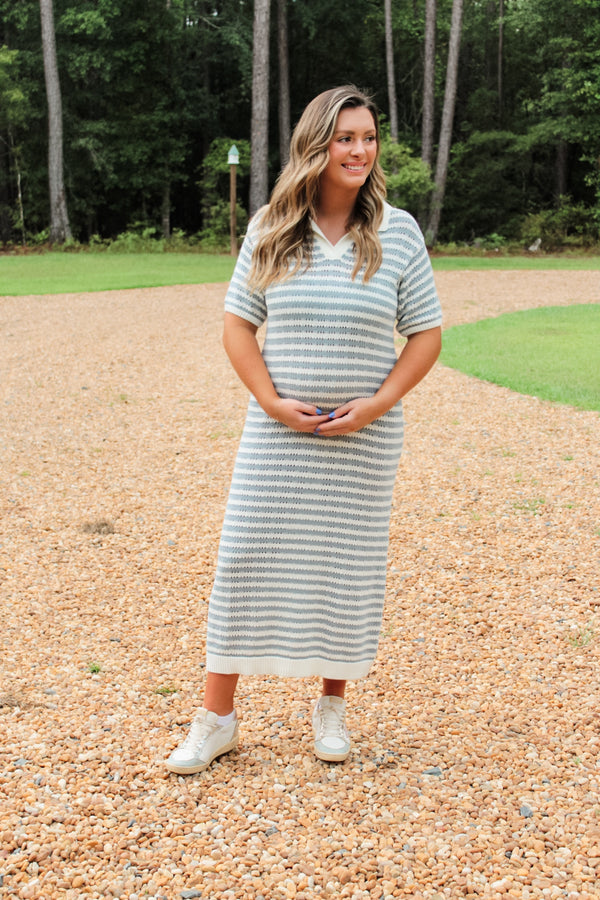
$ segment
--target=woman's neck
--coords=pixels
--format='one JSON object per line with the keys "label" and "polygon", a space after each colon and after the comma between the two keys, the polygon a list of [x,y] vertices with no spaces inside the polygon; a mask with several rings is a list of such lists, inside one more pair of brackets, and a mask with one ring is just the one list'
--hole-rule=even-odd
{"label": "woman's neck", "polygon": [[316,222],[329,241],[334,244],[348,232],[348,223],[358,195],[358,191],[353,193],[323,190],[319,199],[316,214]]}

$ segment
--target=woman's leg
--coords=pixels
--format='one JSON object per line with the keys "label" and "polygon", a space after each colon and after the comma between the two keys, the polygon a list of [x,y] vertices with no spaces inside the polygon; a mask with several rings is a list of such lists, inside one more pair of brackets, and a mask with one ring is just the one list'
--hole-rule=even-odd
{"label": "woman's leg", "polygon": [[207,672],[204,700],[203,704],[204,708],[221,716],[229,715],[234,710],[234,696],[239,676],[238,674],[224,674]]}
{"label": "woman's leg", "polygon": [[345,693],[346,681],[323,678],[323,685],[322,696],[332,696],[344,698]]}

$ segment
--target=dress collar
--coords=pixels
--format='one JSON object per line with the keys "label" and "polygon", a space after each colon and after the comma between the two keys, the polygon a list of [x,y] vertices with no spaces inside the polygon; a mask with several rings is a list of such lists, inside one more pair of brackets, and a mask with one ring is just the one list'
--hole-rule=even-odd
{"label": "dress collar", "polygon": [[[314,235],[322,251],[328,258],[339,259],[353,243],[349,234],[345,234],[335,245],[331,243],[314,220],[311,220],[311,224]],[[384,202],[382,221],[378,230],[380,232],[386,231],[389,227],[392,208],[387,202]]]}

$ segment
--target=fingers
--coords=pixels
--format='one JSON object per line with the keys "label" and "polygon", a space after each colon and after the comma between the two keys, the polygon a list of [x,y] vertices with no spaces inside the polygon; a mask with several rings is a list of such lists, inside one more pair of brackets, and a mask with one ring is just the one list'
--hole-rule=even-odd
{"label": "fingers", "polygon": [[328,415],[324,424],[318,427],[317,434],[325,436],[333,436],[350,433],[361,427],[361,425],[356,423],[351,413],[341,414],[337,410]]}
{"label": "fingers", "polygon": [[321,409],[311,404],[309,404],[299,401],[295,401],[294,404],[296,409],[301,412],[308,415],[315,416],[321,416],[325,415]]}
{"label": "fingers", "polygon": [[279,421],[294,430],[304,432],[314,432],[316,427],[328,420],[326,415],[315,405],[292,399],[286,398],[278,401],[274,417]]}
{"label": "fingers", "polygon": [[337,436],[351,433],[359,430],[372,421],[374,417],[370,401],[366,398],[355,399],[329,412],[324,412],[317,406],[293,399],[287,398],[278,401],[275,417],[279,421],[294,430],[307,433],[313,433],[320,437]]}
{"label": "fingers", "polygon": [[361,398],[349,402],[329,413],[326,423],[318,426],[317,434],[324,437],[331,436],[337,436],[356,432],[373,421],[372,405],[368,398]]}
{"label": "fingers", "polygon": [[346,403],[334,410],[329,414],[331,419],[338,419],[349,414],[355,407],[360,401],[354,400]]}
{"label": "fingers", "polygon": [[299,416],[299,420],[295,427],[298,430],[309,432],[313,432],[322,424],[328,420],[328,416],[320,408],[307,404],[297,404],[296,411]]}

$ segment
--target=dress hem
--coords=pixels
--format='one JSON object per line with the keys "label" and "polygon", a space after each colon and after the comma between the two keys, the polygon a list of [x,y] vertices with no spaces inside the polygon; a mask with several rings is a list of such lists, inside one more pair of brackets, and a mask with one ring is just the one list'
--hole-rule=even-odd
{"label": "dress hem", "polygon": [[336,680],[357,680],[367,676],[372,664],[372,659],[351,663],[329,660],[317,657],[298,659],[292,659],[274,656],[258,657],[236,657],[207,654],[206,668],[208,672],[219,674],[258,675],[272,675],[284,677],[318,677]]}

